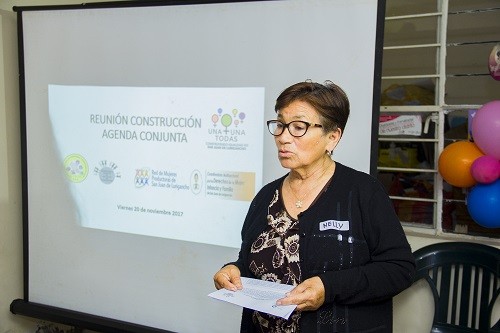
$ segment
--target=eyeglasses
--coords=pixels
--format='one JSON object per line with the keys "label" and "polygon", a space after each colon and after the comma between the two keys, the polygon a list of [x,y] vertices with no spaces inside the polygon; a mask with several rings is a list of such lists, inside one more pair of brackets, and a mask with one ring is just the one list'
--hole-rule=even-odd
{"label": "eyeglasses", "polygon": [[303,121],[293,121],[288,123],[284,123],[278,120],[267,120],[267,126],[270,133],[274,136],[280,136],[284,131],[287,127],[290,134],[295,137],[301,137],[305,135],[309,127],[323,127],[322,125],[318,124],[311,123]]}

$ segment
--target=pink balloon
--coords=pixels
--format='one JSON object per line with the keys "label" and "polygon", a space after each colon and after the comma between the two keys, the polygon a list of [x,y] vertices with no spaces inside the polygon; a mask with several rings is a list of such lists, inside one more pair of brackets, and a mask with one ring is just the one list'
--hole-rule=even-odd
{"label": "pink balloon", "polygon": [[491,183],[497,180],[500,176],[500,161],[488,155],[485,155],[478,158],[472,163],[471,168],[471,173],[473,177],[476,181],[480,183],[487,184]]}
{"label": "pink balloon", "polygon": [[485,155],[489,155],[499,160],[500,158],[500,100],[494,100],[483,105],[476,113],[472,121],[472,134],[474,142]]}
{"label": "pink balloon", "polygon": [[500,44],[496,44],[493,48],[490,54],[490,55],[488,63],[490,75],[496,80],[500,80]]}

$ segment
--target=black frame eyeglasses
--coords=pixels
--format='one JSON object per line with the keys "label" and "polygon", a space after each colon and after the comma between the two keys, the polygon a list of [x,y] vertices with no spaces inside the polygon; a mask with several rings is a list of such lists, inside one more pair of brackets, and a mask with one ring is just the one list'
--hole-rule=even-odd
{"label": "black frame eyeglasses", "polygon": [[278,120],[268,120],[267,123],[267,127],[270,133],[274,136],[280,136],[284,131],[287,127],[289,132],[293,137],[301,137],[305,135],[310,127],[318,127],[322,128],[323,126],[320,124],[311,123],[303,121],[292,121],[288,123],[284,123]]}

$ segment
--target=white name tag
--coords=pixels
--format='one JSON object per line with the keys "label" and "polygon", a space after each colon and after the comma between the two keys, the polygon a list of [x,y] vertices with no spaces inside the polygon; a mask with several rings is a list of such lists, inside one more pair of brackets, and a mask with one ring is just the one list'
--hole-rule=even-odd
{"label": "white name tag", "polygon": [[332,230],[347,231],[349,230],[349,221],[328,220],[319,223],[319,227],[320,231]]}

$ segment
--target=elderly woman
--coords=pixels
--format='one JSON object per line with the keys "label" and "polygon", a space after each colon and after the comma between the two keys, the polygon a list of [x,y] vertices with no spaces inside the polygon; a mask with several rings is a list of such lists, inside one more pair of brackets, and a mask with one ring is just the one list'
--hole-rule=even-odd
{"label": "elderly woman", "polygon": [[278,301],[278,305],[297,304],[296,310],[288,320],[245,308],[242,315],[241,332],[392,332],[392,297],[411,285],[415,268],[412,252],[391,202],[383,188],[375,178],[334,161],[331,156],[343,133],[350,111],[348,98],[340,87],[332,83],[300,82],[282,91],[276,102],[277,119],[268,121],[268,129],[274,137],[281,165],[290,170],[288,174],[264,186],[252,201],[242,229],[242,244],[237,261],[226,265],[214,275],[215,287],[233,290],[241,289],[241,275],[296,286],[286,297]]}

